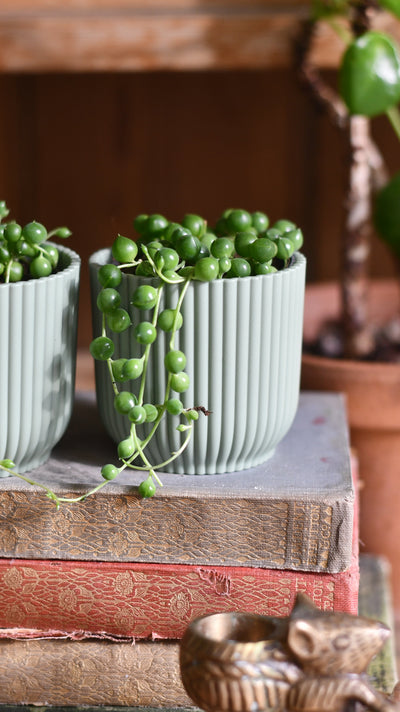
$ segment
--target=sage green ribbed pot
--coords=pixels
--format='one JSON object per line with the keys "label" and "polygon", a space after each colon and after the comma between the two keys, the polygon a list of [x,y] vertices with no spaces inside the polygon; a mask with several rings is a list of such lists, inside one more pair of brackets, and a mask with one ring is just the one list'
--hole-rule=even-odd
{"label": "sage green ribbed pot", "polygon": [[[291,267],[273,274],[235,279],[221,279],[206,283],[192,281],[182,305],[183,326],[177,333],[175,348],[181,349],[187,356],[186,371],[190,378],[190,388],[179,396],[186,407],[203,406],[212,413],[208,417],[200,416],[193,429],[193,437],[184,453],[164,470],[181,474],[210,474],[236,471],[255,466],[271,457],[278,443],[289,430],[297,409],[299,393],[306,259],[301,253],[294,254]],[[108,434],[117,442],[128,436],[130,422],[114,410],[113,403],[114,398],[106,363],[95,361],[97,401],[100,415]],[[166,382],[164,359],[170,336],[161,332],[152,346],[144,400],[152,403],[163,402]],[[169,416],[162,421],[156,434],[145,450],[147,455],[153,463],[166,461],[172,451],[178,450],[185,436],[175,430],[180,419]],[[92,255],[89,261],[91,284],[94,337],[101,335],[101,314],[95,305],[100,288],[97,278],[98,267],[112,261],[110,249],[103,249]],[[116,347],[113,358],[140,356],[142,347],[136,343],[131,328],[120,334],[111,334]],[[123,304],[127,306],[135,289],[141,284],[153,282],[145,278],[124,274],[120,290]],[[165,290],[161,309],[176,306],[177,287],[170,285]],[[149,312],[140,312],[130,305],[130,314],[133,324],[148,318]],[[122,388],[135,392],[135,382],[127,382]]]}
{"label": "sage green ribbed pot", "polygon": [[25,472],[42,464],[49,458],[51,450],[64,434],[72,412],[75,379],[77,324],[80,259],[76,253],[57,243],[59,254],[59,267],[57,272],[48,277],[0,285],[0,459],[9,458],[15,462],[19,472]]}

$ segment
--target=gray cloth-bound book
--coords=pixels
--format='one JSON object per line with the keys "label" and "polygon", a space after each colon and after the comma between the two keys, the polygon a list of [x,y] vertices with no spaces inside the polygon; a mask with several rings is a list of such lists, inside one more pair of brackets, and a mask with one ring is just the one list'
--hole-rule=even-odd
{"label": "gray cloth-bound book", "polygon": [[[342,394],[305,393],[300,396],[299,408],[293,425],[271,459],[256,468],[234,473],[202,476],[161,474],[164,485],[151,500],[139,499],[137,488],[144,474],[133,470],[123,472],[119,478],[80,504],[64,504],[59,511],[40,489],[31,487],[15,477],[0,479],[0,556],[21,558],[150,562],[245,566],[335,573],[347,570],[351,563],[355,490],[353,485],[345,404]],[[101,481],[100,470],[105,463],[117,461],[116,448],[105,434],[96,411],[94,394],[78,394],[69,430],[46,464],[31,473],[34,479],[52,486],[59,495],[81,494]]]}

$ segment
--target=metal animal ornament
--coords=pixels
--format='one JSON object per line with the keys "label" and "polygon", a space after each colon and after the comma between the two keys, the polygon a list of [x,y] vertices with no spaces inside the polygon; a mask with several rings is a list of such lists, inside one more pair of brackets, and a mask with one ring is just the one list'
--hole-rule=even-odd
{"label": "metal animal ornament", "polygon": [[242,613],[226,613],[200,617],[190,624],[182,640],[180,659],[182,683],[193,702],[207,712],[341,712],[348,709],[351,703],[359,702],[367,708],[381,712],[400,712],[400,703],[372,688],[365,673],[368,665],[390,635],[390,630],[381,623],[349,614],[320,611],[304,594],[299,594],[289,618],[278,618]]}

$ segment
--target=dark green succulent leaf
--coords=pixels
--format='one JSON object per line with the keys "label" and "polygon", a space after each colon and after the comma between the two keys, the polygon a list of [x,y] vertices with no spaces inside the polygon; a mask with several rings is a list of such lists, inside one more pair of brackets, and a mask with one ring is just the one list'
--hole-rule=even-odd
{"label": "dark green succulent leaf", "polygon": [[379,0],[379,4],[385,9],[389,11],[395,15],[395,16],[400,18],[400,0]]}
{"label": "dark green succulent leaf", "polygon": [[[334,16],[341,15],[346,16],[349,9],[350,4],[349,0],[313,0],[312,5],[312,17],[316,20],[320,20]],[[394,3],[397,0],[393,0]]]}
{"label": "dark green succulent leaf", "polygon": [[391,37],[381,32],[370,31],[362,35],[353,41],[344,53],[339,73],[339,87],[340,93],[349,110],[350,114],[357,114],[372,117],[384,113],[389,109],[398,104],[400,100],[400,56],[397,46]]}

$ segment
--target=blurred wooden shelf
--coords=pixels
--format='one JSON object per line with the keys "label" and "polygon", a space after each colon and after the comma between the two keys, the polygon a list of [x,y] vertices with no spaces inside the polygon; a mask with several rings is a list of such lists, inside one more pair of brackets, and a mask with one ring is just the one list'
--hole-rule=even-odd
{"label": "blurred wooden shelf", "polygon": [[[58,0],[2,0],[0,10],[0,72],[104,72],[170,70],[255,69],[287,67],[292,64],[293,41],[298,32],[302,20],[308,16],[310,3],[304,0],[176,0],[120,0],[116,3],[111,0],[67,0],[61,4]],[[330,67],[335,66],[343,45],[332,30],[325,26],[318,32],[315,43],[315,59],[321,66]],[[377,26],[381,29],[390,24],[391,32],[396,31],[395,20],[382,15]]]}

